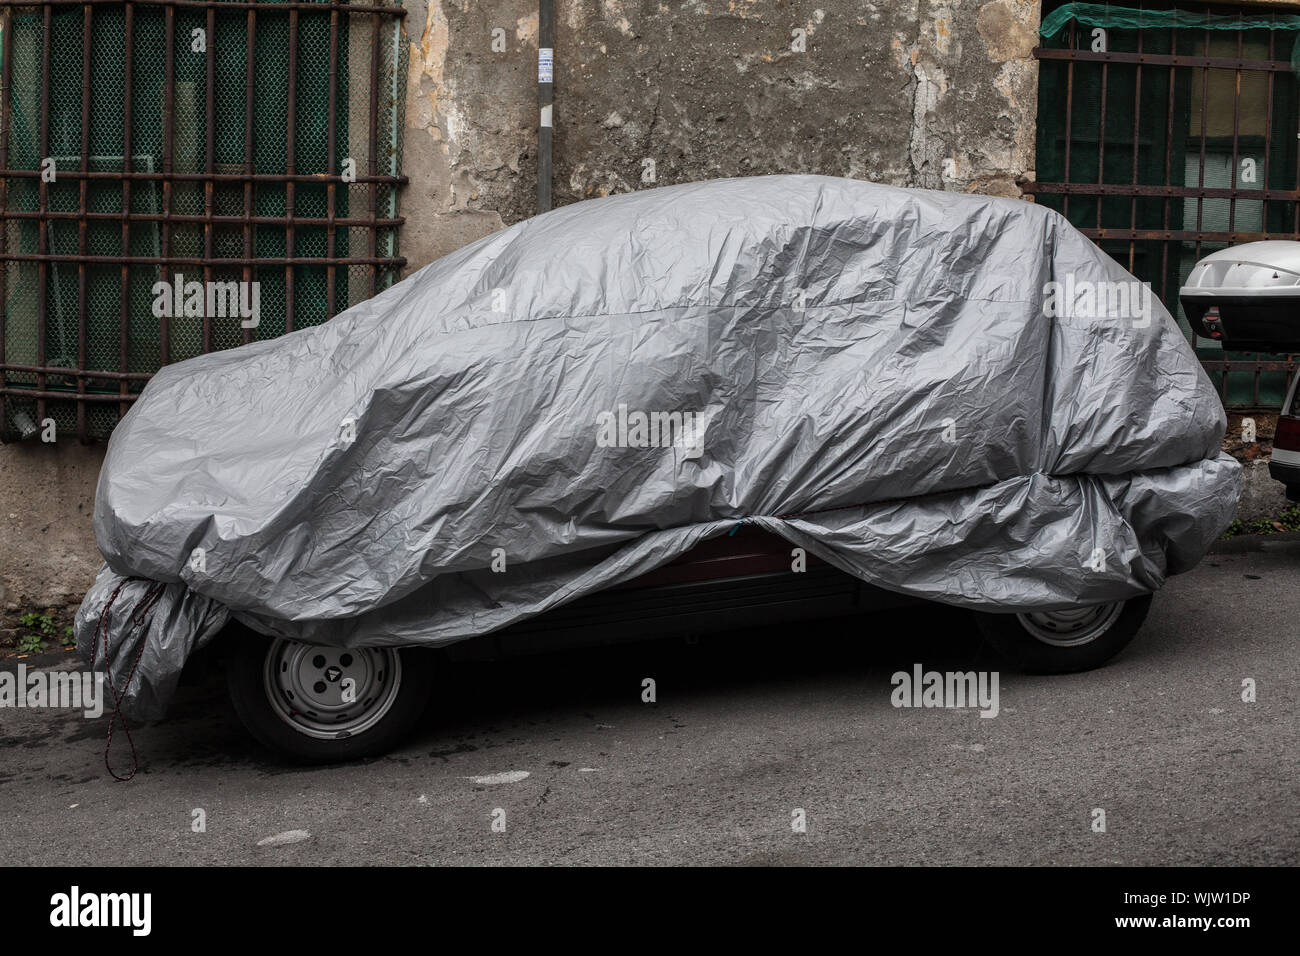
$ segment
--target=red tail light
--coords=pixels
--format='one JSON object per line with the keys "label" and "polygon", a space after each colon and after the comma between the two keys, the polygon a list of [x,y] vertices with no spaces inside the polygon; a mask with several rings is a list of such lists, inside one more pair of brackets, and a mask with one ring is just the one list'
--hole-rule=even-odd
{"label": "red tail light", "polygon": [[1223,333],[1218,321],[1220,321],[1219,310],[1217,307],[1211,307],[1205,312],[1204,320],[1209,336],[1213,339],[1222,339]]}
{"label": "red tail light", "polygon": [[1273,444],[1275,448],[1291,451],[1300,451],[1300,418],[1283,415],[1279,417]]}

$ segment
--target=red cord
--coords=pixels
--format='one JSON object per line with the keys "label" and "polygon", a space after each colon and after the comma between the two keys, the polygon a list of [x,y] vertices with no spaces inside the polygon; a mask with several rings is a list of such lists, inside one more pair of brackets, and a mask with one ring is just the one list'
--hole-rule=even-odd
{"label": "red cord", "polygon": [[[107,617],[120,591],[130,581],[143,579],[129,578],[122,581],[114,590],[100,614],[91,644],[91,658],[90,665],[93,673],[100,632],[103,631],[103,646],[106,679],[114,699],[114,711],[110,718],[104,757],[106,767],[115,780],[122,782],[131,780],[138,772],[138,759],[129,727],[121,710],[122,699],[113,683],[111,662],[109,658]],[[128,775],[122,777],[111,767],[110,756],[114,725],[120,720],[131,750],[132,769]],[[129,620],[134,627],[141,628],[145,624],[147,616],[161,597],[166,585],[160,583],[154,583],[132,610]],[[140,645],[123,688],[124,692],[129,687],[139,665],[147,640],[147,632],[141,635]]]}

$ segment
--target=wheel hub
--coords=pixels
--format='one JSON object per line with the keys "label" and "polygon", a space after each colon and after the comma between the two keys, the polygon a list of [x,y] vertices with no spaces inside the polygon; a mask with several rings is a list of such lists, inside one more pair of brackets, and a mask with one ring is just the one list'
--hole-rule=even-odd
{"label": "wheel hub", "polygon": [[1106,632],[1118,618],[1124,606],[1124,601],[1070,608],[1060,610],[1025,612],[1017,615],[1022,626],[1030,635],[1046,644],[1061,647],[1075,647],[1092,642]]}
{"label": "wheel hub", "polygon": [[390,709],[396,696],[401,677],[400,658],[396,650],[388,648],[334,648],[281,639],[274,642],[266,653],[265,691],[275,713],[298,732],[321,739],[336,739],[362,732],[374,726]]}

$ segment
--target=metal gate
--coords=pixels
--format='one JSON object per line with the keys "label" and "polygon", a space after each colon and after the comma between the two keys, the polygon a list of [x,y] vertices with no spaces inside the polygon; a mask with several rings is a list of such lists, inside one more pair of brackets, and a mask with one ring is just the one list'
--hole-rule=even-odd
{"label": "metal gate", "polygon": [[1181,313],[1176,293],[1199,257],[1232,244],[1268,238],[1300,239],[1300,149],[1296,149],[1300,106],[1295,69],[1300,17],[1262,8],[1196,8],[1188,12],[1154,4],[1126,7],[1049,3],[1044,4],[1044,33],[1052,29],[1050,13],[1066,25],[1034,51],[1040,65],[1037,182],[1027,187],[1039,201],[1057,210],[1136,276],[1146,282],[1181,323],[1229,407],[1278,409],[1296,357],[1224,352],[1211,340],[1196,338]]}
{"label": "metal gate", "polygon": [[[400,6],[393,2],[190,0],[112,2],[34,1],[3,6],[0,135],[0,437],[12,439],[73,429],[82,440],[106,436],[155,370],[173,361],[318,324],[391,283],[405,262],[397,253],[400,141],[406,70]],[[257,316],[211,307],[231,290],[256,294]]]}

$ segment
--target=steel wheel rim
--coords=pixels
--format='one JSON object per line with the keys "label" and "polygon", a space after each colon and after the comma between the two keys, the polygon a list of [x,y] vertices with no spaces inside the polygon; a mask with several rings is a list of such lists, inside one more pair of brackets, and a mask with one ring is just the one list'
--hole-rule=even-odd
{"label": "steel wheel rim", "polygon": [[392,648],[336,648],[279,639],[268,649],[264,671],[264,690],[275,714],[298,733],[317,739],[337,739],[362,733],[374,727],[392,709],[401,681],[400,655]]}
{"label": "steel wheel rim", "polygon": [[1122,612],[1124,601],[1059,610],[1018,613],[1017,617],[1025,630],[1037,640],[1055,647],[1075,647],[1085,645],[1097,639],[1111,627]]}

